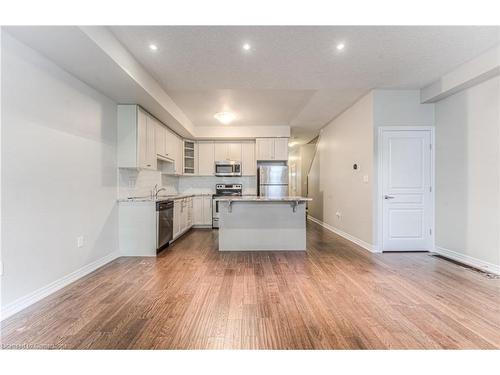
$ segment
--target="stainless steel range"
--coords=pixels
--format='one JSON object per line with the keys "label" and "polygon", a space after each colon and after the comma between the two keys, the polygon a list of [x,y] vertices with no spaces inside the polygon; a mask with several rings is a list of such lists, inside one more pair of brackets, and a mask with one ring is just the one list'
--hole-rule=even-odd
{"label": "stainless steel range", "polygon": [[[216,184],[216,194],[213,195],[213,199],[217,197],[224,196],[242,196],[242,184]],[[212,228],[219,228],[219,212],[218,201],[213,200],[212,209],[213,213],[212,218]]]}

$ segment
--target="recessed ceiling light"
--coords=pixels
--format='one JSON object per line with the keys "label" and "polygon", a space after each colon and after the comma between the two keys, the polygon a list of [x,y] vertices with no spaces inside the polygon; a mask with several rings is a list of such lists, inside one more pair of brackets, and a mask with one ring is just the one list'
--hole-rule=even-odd
{"label": "recessed ceiling light", "polygon": [[343,50],[345,48],[345,44],[343,43],[338,43],[340,44],[337,44],[336,48],[338,48],[336,49],[340,51]]}
{"label": "recessed ceiling light", "polygon": [[251,49],[251,45],[248,43],[244,43],[242,47],[244,49],[242,50],[249,51]]}
{"label": "recessed ceiling light", "polygon": [[226,112],[219,112],[214,115],[214,118],[218,120],[220,122],[224,124],[228,124],[232,122],[235,118],[235,114],[234,113],[225,111]]}
{"label": "recessed ceiling light", "polygon": [[158,47],[154,44],[150,44],[149,46],[150,50],[154,51],[158,50]]}

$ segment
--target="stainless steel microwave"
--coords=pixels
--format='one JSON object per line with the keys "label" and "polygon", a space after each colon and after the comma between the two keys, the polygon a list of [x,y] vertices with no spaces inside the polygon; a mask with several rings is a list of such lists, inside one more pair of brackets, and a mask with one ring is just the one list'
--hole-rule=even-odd
{"label": "stainless steel microwave", "polygon": [[215,164],[215,175],[221,177],[241,176],[241,163],[238,161],[233,161],[225,160],[223,161],[216,161]]}

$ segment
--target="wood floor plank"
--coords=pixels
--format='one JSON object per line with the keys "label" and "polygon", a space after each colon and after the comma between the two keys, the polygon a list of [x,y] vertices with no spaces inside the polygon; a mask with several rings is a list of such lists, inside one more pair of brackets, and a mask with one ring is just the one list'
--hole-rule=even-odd
{"label": "wood floor plank", "polygon": [[452,349],[500,348],[500,281],[424,253],[372,254],[315,224],[307,223],[307,252],[217,252],[217,232],[210,230],[191,230],[156,258],[127,257],[118,259],[3,322],[1,336],[2,348],[125,349]]}

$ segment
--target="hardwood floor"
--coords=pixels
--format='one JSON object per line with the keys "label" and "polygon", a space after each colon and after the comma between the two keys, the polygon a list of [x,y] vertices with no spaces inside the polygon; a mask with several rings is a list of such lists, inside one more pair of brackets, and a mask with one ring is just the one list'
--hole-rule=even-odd
{"label": "hardwood floor", "polygon": [[216,232],[209,230],[192,230],[157,258],[120,258],[3,322],[2,327],[2,344],[4,348],[154,349],[220,349],[224,348],[281,349],[307,349],[500,348],[500,280],[487,278],[483,275],[425,253],[371,254],[313,223],[308,223],[308,252],[246,252],[218,253]]}

